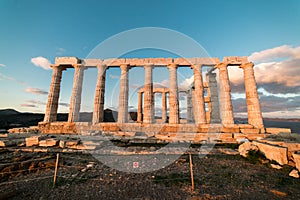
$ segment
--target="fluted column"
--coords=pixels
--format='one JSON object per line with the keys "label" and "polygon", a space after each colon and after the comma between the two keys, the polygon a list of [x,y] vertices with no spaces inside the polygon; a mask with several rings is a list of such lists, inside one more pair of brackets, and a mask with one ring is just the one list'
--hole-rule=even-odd
{"label": "fluted column", "polygon": [[128,76],[129,66],[125,64],[120,66],[121,70],[120,85],[119,101],[118,116],[118,123],[127,123],[128,121]]}
{"label": "fluted column", "polygon": [[215,66],[219,69],[220,87],[220,97],[221,109],[221,113],[222,123],[225,125],[229,125],[234,124],[234,121],[232,107],[231,96],[230,92],[231,92],[229,79],[228,75],[227,64],[223,63],[220,63]]}
{"label": "fluted column", "polygon": [[187,123],[192,123],[194,122],[193,109],[192,94],[192,90],[191,87],[188,91],[187,89]]}
{"label": "fluted column", "polygon": [[99,65],[97,66],[98,72],[97,81],[94,100],[94,106],[93,117],[92,121],[94,125],[95,124],[103,121],[104,117],[104,104],[105,88],[106,70],[106,65]]}
{"label": "fluted column", "polygon": [[205,124],[206,122],[205,104],[204,99],[203,78],[202,80],[202,66],[200,65],[192,65],[191,68],[193,69],[194,73],[194,80],[195,102],[194,113],[195,123],[198,124]]}
{"label": "fluted column", "polygon": [[153,84],[152,73],[153,65],[146,65],[144,67],[145,71],[145,75],[144,94],[144,108],[143,123],[153,123],[154,115],[154,99],[153,88]]}
{"label": "fluted column", "polygon": [[142,122],[142,92],[138,92],[138,103],[137,118],[137,122]]}
{"label": "fluted column", "polygon": [[53,122],[57,120],[57,112],[59,99],[60,87],[61,80],[62,76],[62,71],[65,69],[61,66],[57,66],[53,65],[52,67],[53,71],[52,73],[52,77],[49,94],[48,95],[48,99],[45,113],[44,122]]}
{"label": "fluted column", "polygon": [[178,124],[179,122],[179,112],[178,95],[177,76],[177,65],[175,64],[169,64],[168,67],[170,75],[170,83],[169,102],[169,109],[170,107],[169,116],[169,123],[172,124]]}
{"label": "fluted column", "polygon": [[71,99],[70,102],[70,107],[68,119],[68,122],[78,122],[79,120],[80,109],[81,103],[81,99],[82,87],[84,71],[84,66],[80,64],[75,64],[77,65],[73,65],[75,69],[73,86]]}
{"label": "fluted column", "polygon": [[248,114],[248,123],[258,128],[264,128],[262,116],[259,99],[257,91],[257,87],[255,78],[254,73],[254,68],[253,70],[254,64],[252,63],[245,63],[240,66],[244,71],[244,79],[245,85],[246,99]]}
{"label": "fluted column", "polygon": [[206,78],[207,76],[208,88],[208,93],[210,98],[211,104],[211,108],[210,123],[219,123],[221,122],[220,115],[219,101],[217,84],[216,77],[216,73],[215,73],[209,72],[211,73],[207,73]]}
{"label": "fluted column", "polygon": [[166,96],[166,92],[162,92],[162,121],[164,124],[167,120],[167,103]]}

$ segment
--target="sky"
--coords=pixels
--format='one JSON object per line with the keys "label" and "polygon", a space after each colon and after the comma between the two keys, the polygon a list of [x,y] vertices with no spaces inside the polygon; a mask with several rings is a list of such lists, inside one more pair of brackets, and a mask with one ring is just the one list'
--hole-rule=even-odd
{"label": "sky", "polygon": [[[147,1],[139,0],[117,1],[113,0],[103,1],[75,0],[71,1],[21,0],[0,0],[0,109],[12,108],[22,112],[44,112],[51,80],[52,71],[49,65],[55,62],[55,57],[77,57],[82,59],[87,58],[102,44],[131,30],[146,30],[150,27],[175,33],[197,43],[203,50],[203,54],[186,49],[185,41],[171,43],[179,48],[183,45],[184,55],[218,57],[221,61],[224,56],[248,56],[249,60],[255,64],[255,72],[263,117],[275,117],[300,118],[300,1],[296,0],[283,1],[279,0],[268,1],[254,0],[250,1],[242,0],[211,0],[169,1],[155,0]],[[231,83],[233,108],[236,116],[246,116],[245,95],[242,70],[236,67],[229,67],[229,75]],[[116,44],[106,52],[97,54],[98,58],[104,58],[108,55],[114,55],[122,57],[181,57],[177,52],[147,48],[129,51],[120,55],[118,51],[124,44]],[[117,109],[119,85],[120,70],[116,68],[110,68],[106,75],[106,86],[105,107]],[[84,79],[81,111],[91,112],[93,109],[94,93],[96,82],[97,69],[89,69],[84,72]],[[74,70],[70,69],[63,72],[59,105],[59,112],[68,112],[73,81]],[[143,68],[132,68],[129,73],[129,108],[135,111],[137,98],[136,92],[143,84],[144,72]],[[168,86],[168,70],[164,68],[155,68],[153,72],[153,80],[156,85]],[[178,73],[178,86],[184,87],[193,81],[193,71],[188,68],[179,68]],[[180,96],[180,103],[183,114],[186,106],[186,96]],[[149,41],[157,40],[146,34],[136,34],[136,39],[148,37]],[[155,105],[159,114],[161,99],[157,94]],[[163,39],[157,43],[164,43]]]}

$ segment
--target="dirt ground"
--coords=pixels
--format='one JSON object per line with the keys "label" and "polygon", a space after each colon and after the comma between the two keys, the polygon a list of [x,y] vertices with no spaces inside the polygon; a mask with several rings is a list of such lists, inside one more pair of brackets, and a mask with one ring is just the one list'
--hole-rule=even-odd
{"label": "dirt ground", "polygon": [[[53,177],[55,165],[56,154],[52,153],[36,153],[14,152],[2,150],[0,154],[0,199],[113,199],[191,199],[195,200],[200,199],[300,199],[300,180],[287,176],[291,169],[287,166],[280,170],[270,168],[268,164],[262,164],[254,160],[248,160],[243,158],[238,155],[233,156],[219,153],[213,153],[201,158],[195,154],[192,156],[195,185],[194,191],[191,190],[191,184],[189,160],[189,154],[183,155],[170,165],[156,171],[144,173],[131,173],[119,171],[103,164],[90,155],[82,154],[60,154],[56,185],[53,188]],[[167,155],[163,155],[165,160],[169,159]],[[161,159],[158,154],[157,157],[150,159]]]}

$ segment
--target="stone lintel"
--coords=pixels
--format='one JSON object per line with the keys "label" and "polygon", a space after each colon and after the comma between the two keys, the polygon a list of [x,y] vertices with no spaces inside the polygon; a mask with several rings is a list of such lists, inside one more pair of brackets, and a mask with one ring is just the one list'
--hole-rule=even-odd
{"label": "stone lintel", "polygon": [[245,63],[249,63],[248,58],[249,57],[243,56],[245,57],[231,56],[229,57],[225,57],[223,58],[223,62],[228,64],[229,65],[240,65]]}
{"label": "stone lintel", "polygon": [[69,65],[80,64],[81,62],[81,60],[76,57],[56,57],[55,60],[55,64],[58,65]]}

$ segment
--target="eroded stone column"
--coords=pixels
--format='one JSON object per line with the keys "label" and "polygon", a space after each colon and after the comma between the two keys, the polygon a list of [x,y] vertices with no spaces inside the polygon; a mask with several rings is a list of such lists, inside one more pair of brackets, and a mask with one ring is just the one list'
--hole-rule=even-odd
{"label": "eroded stone column", "polygon": [[141,124],[142,120],[142,92],[138,92],[138,103],[137,118],[137,122],[140,122]]}
{"label": "eroded stone column", "polygon": [[219,69],[220,89],[220,96],[221,110],[221,114],[222,124],[226,125],[230,125],[234,124],[234,121],[232,107],[231,96],[230,92],[231,92],[229,79],[228,75],[227,64],[223,63],[220,63],[215,66]]}
{"label": "eroded stone column", "polygon": [[62,71],[65,69],[61,66],[52,65],[53,72],[52,73],[52,77],[49,94],[48,95],[48,99],[45,113],[44,122],[53,122],[57,120],[57,112],[59,99],[60,87],[61,80],[62,76]]}
{"label": "eroded stone column", "polygon": [[81,99],[82,87],[84,71],[85,67],[81,64],[75,64],[77,65],[73,65],[73,66],[75,69],[73,86],[71,99],[70,102],[70,107],[68,119],[68,122],[78,122],[79,120],[80,109],[81,103]]}
{"label": "eroded stone column", "polygon": [[262,116],[259,99],[257,91],[257,87],[255,78],[254,73],[254,68],[253,70],[254,64],[252,63],[245,63],[240,66],[244,71],[244,79],[245,85],[246,99],[248,114],[248,123],[258,128],[264,128]]}
{"label": "eroded stone column", "polygon": [[125,64],[120,66],[121,71],[120,84],[119,102],[118,115],[118,123],[127,123],[128,121],[128,72],[130,68],[128,65]]}
{"label": "eroded stone column", "polygon": [[193,109],[192,94],[192,89],[191,87],[188,91],[187,89],[187,123],[193,123],[194,121]]}
{"label": "eroded stone column", "polygon": [[94,105],[93,118],[92,120],[93,124],[103,122],[104,116],[104,104],[105,88],[106,70],[106,65],[99,65],[97,66],[98,72],[97,81],[95,94],[94,101]]}
{"label": "eroded stone column", "polygon": [[216,73],[208,73],[206,77],[207,77],[208,87],[208,95],[210,98],[211,104],[211,108],[210,123],[219,123],[221,122],[220,115],[219,101],[217,84],[216,77]]}
{"label": "eroded stone column", "polygon": [[143,123],[153,123],[154,115],[154,99],[153,88],[153,84],[152,73],[153,65],[146,65],[144,66],[145,72],[145,76],[144,95],[144,108]]}
{"label": "eroded stone column", "polygon": [[198,124],[205,124],[206,122],[205,104],[204,99],[203,78],[202,80],[202,66],[200,65],[192,65],[191,68],[193,69],[194,73],[194,82],[195,102],[194,113],[195,123]]}
{"label": "eroded stone column", "polygon": [[179,122],[179,113],[178,94],[177,75],[177,65],[175,64],[169,64],[168,67],[170,75],[170,82],[169,101],[169,109],[170,107],[169,116],[169,123],[172,124],[178,124]]}
{"label": "eroded stone column", "polygon": [[167,120],[167,105],[166,92],[162,92],[162,121],[164,124]]}

